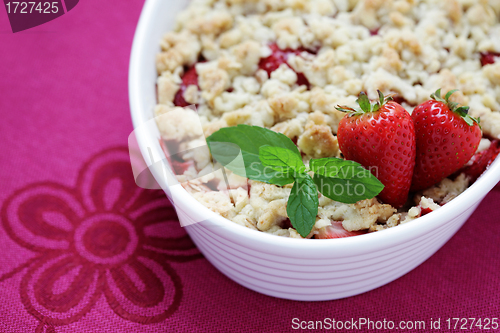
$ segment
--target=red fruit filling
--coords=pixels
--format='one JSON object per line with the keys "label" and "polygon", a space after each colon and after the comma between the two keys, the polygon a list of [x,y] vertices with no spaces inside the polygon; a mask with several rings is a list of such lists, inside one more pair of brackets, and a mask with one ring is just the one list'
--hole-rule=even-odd
{"label": "red fruit filling", "polygon": [[174,105],[181,107],[185,107],[191,105],[191,104],[186,101],[183,96],[188,86],[193,85],[197,85],[195,86],[199,87],[198,82],[198,76],[196,71],[195,66],[190,67],[185,73],[182,78],[182,84],[181,84],[179,89],[175,96],[174,101]]}
{"label": "red fruit filling", "polygon": [[485,150],[475,154],[471,159],[472,164],[466,166],[458,171],[456,175],[463,173],[467,175],[470,179],[471,183],[475,182],[484,172],[500,153],[500,140],[493,140],[488,150]]}
{"label": "red fruit filling", "polygon": [[[290,54],[300,55],[303,51],[310,52],[302,48],[295,50],[288,49],[284,50],[279,49],[275,43],[268,46],[272,49],[272,53],[269,57],[261,59],[259,63],[259,68],[265,70],[268,74],[270,76],[272,72],[279,68],[280,64],[286,63],[291,68],[287,62],[288,58]],[[183,96],[189,85],[196,85],[199,89],[198,76],[194,65],[188,69],[187,69],[182,77],[182,82],[174,98],[174,105],[181,107],[184,107],[192,105],[186,101]],[[303,73],[297,73],[297,85],[306,85],[309,89],[310,85],[309,82]],[[233,89],[229,87],[228,91],[231,92]]]}
{"label": "red fruit filling", "polygon": [[421,211],[421,214],[419,215],[423,216],[427,214],[433,212],[431,211],[434,211],[429,208],[424,208],[420,207]]}
{"label": "red fruit filling", "polygon": [[[270,78],[271,73],[280,67],[280,65],[286,63],[291,69],[291,66],[287,62],[288,58],[291,54],[300,55],[303,51],[310,52],[302,48],[295,50],[290,49],[282,50],[275,44],[268,45],[272,49],[272,54],[266,58],[262,58],[259,63],[259,68],[265,70],[268,74]],[[297,85],[306,85],[309,89],[310,85],[309,82],[303,73],[297,73]]]}
{"label": "red fruit filling", "polygon": [[373,36],[378,35],[379,33],[380,27],[377,28],[372,30],[370,30],[370,35]]}
{"label": "red fruit filling", "polygon": [[327,239],[342,238],[355,236],[360,235],[367,233],[367,230],[355,231],[348,231],[344,229],[342,225],[342,221],[331,221],[331,225],[325,227],[320,229],[314,238],[319,239]]}
{"label": "red fruit filling", "polygon": [[171,157],[171,164],[175,175],[183,175],[186,170],[191,166],[194,164],[190,161],[185,161],[181,159],[174,155],[172,156]]}
{"label": "red fruit filling", "polygon": [[287,218],[283,221],[282,221],[280,225],[282,229],[288,229],[293,227],[289,218]]}
{"label": "red fruit filling", "polygon": [[496,59],[500,57],[500,53],[494,52],[482,52],[481,51],[480,56],[481,65],[484,66],[486,65],[495,63]]}
{"label": "red fruit filling", "polygon": [[169,163],[170,164],[175,175],[182,175],[189,167],[194,165],[193,161],[186,161],[181,158],[179,154],[175,154],[171,155],[170,151],[178,151],[178,143],[175,141],[165,141],[160,138],[160,144],[165,155]]}

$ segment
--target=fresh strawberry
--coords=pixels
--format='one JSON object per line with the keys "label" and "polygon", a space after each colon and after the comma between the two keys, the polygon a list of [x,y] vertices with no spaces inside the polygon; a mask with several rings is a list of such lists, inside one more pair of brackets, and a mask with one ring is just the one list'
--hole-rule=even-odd
{"label": "fresh strawberry", "polygon": [[176,94],[174,100],[174,105],[181,107],[185,107],[191,105],[184,99],[183,95],[189,85],[194,85],[198,86],[198,76],[194,65],[193,67],[189,68],[184,74],[182,78],[182,82],[179,89]]}
{"label": "fresh strawberry", "polygon": [[318,231],[314,238],[319,239],[329,239],[349,237],[360,235],[366,233],[366,231],[348,231],[344,229],[342,225],[342,221],[332,221],[330,226],[327,226],[320,229]]}
{"label": "fresh strawberry", "polygon": [[[280,65],[285,63],[291,68],[287,63],[288,57],[292,54],[299,55],[306,50],[301,48],[296,50],[288,49],[282,50],[275,44],[268,45],[272,51],[272,54],[266,58],[262,58],[259,63],[259,68],[266,71],[270,77],[272,72],[273,72],[280,67]],[[310,84],[307,79],[303,73],[297,73],[297,85],[306,85],[308,88]]]}
{"label": "fresh strawberry", "polygon": [[500,59],[500,53],[494,52],[482,52],[481,51],[480,56],[481,65],[484,66],[486,65],[495,63],[495,62],[499,57]]}
{"label": "fresh strawberry", "polygon": [[385,98],[379,90],[379,101],[372,105],[364,92],[361,93],[357,101],[362,110],[356,110],[346,107],[337,107],[339,111],[350,112],[340,121],[337,134],[340,148],[345,158],[359,163],[372,172],[385,186],[385,187],[378,197],[384,202],[398,208],[406,203],[409,191],[414,168],[416,147],[414,126],[409,113],[400,105],[393,101],[391,97]]}
{"label": "fresh strawberry", "polygon": [[413,175],[411,190],[416,191],[427,188],[439,182],[464,166],[471,158],[477,149],[482,136],[479,121],[468,115],[469,106],[458,107],[458,103],[453,102],[448,99],[456,90],[449,91],[443,100],[440,89],[431,95],[432,100],[427,101],[416,107],[412,113],[412,117],[415,127],[417,150],[415,169]]}
{"label": "fresh strawberry", "polygon": [[457,177],[460,173],[465,173],[468,177],[471,183],[475,182],[484,172],[488,167],[496,158],[500,153],[500,141],[494,140],[488,149],[475,154],[471,159],[467,165],[461,169],[456,173]]}

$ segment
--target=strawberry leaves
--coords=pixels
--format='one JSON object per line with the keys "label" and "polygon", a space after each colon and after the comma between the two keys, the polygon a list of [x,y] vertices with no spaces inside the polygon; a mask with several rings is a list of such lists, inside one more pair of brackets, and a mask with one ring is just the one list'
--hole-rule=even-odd
{"label": "strawberry leaves", "polygon": [[480,126],[480,119],[472,117],[468,114],[469,110],[469,106],[459,106],[459,103],[454,102],[449,99],[454,93],[458,91],[458,89],[451,90],[446,93],[444,100],[441,96],[441,89],[438,89],[435,93],[431,94],[431,98],[435,100],[443,103],[447,105],[450,110],[455,113],[462,117],[467,124],[467,125],[472,126],[476,123]]}
{"label": "strawberry leaves", "polygon": [[370,101],[367,96],[363,91],[359,96],[357,100],[357,102],[362,110],[366,113],[371,112],[372,108],[371,102]]}
{"label": "strawberry leaves", "polygon": [[[286,136],[258,126],[239,125],[234,127],[223,128],[208,137],[207,142],[214,159],[233,172],[241,176],[251,179],[281,186],[294,183],[287,204],[287,213],[292,225],[302,237],[308,236],[315,224],[318,211],[318,191],[327,197],[337,201],[350,204],[361,200],[373,198],[383,190],[384,186],[371,173],[356,162],[335,158],[314,159],[310,161],[311,170],[305,166],[299,151],[293,142]],[[309,175],[311,171],[315,173],[314,178]]]}
{"label": "strawberry leaves", "polygon": [[361,115],[367,113],[377,112],[383,106],[388,102],[393,100],[392,96],[384,96],[380,90],[377,90],[379,96],[379,100],[372,104],[365,92],[361,92],[358,97],[356,101],[360,108],[361,109],[354,109],[350,107],[346,106],[337,106],[336,109],[342,112],[346,112],[351,116]]}

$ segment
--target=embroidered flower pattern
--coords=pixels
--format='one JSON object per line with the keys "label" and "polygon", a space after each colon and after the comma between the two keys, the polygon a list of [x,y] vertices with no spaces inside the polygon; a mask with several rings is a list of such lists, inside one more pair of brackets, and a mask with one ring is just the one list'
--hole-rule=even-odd
{"label": "embroidered flower pattern", "polygon": [[65,325],[79,320],[94,306],[97,300],[103,296],[114,313],[127,320],[144,324],[159,322],[173,314],[178,308],[182,298],[182,281],[170,263],[190,261],[202,257],[178,222],[175,211],[162,191],[145,190],[136,186],[133,179],[127,148],[112,148],[96,155],[81,168],[75,188],[51,182],[32,184],[14,193],[4,202],[1,212],[3,227],[11,239],[21,246],[33,252],[34,256],[19,267],[0,277],[0,282],[24,271],[20,288],[21,301],[29,313],[41,322],[36,331],[55,332],[55,326]]}

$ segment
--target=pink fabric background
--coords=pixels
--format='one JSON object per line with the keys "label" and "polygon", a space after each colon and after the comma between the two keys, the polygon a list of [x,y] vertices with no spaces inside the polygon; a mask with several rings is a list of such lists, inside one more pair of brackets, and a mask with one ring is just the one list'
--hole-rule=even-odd
{"label": "pink fabric background", "polygon": [[[500,317],[500,224],[499,217],[500,185],[495,187],[468,222],[438,253],[412,272],[390,284],[359,296],[337,301],[310,303],[281,300],[258,294],[236,284],[220,273],[192,247],[160,192],[138,190],[132,185],[124,149],[131,129],[127,91],[128,60],[134,31],[143,1],[108,1],[86,0],[80,2],[72,11],[51,22],[20,33],[12,34],[4,9],[0,9],[0,107],[2,118],[0,125],[0,202],[3,208],[0,230],[0,332],[225,332],[256,331],[267,332],[292,331],[292,318],[315,320],[331,317],[341,320],[363,317],[373,320],[426,320],[453,317]],[[135,195],[135,209],[153,201],[158,204],[135,219],[135,228],[130,235],[138,239],[137,250],[126,263],[100,265],[86,261],[74,238],[87,217],[97,212],[120,217],[129,216],[121,204]],[[105,243],[111,236],[98,230],[83,242]],[[50,260],[61,262],[65,257],[74,258],[76,264],[55,270]],[[26,228],[41,239],[40,244],[26,232],[16,231],[22,217],[29,222]],[[36,272],[49,272],[45,285],[37,280]],[[85,279],[86,273],[97,286],[93,293],[85,288],[92,284]],[[18,210],[8,210],[16,202],[27,203]],[[63,241],[57,250],[48,248],[56,241]],[[153,226],[148,235],[141,234],[146,225]],[[153,268],[145,269],[143,256],[148,259]],[[153,309],[158,295],[163,297],[161,304]],[[67,305],[81,296],[81,305]],[[117,223],[112,229],[127,233]],[[59,203],[53,195],[65,193]],[[68,209],[71,202],[80,209]],[[47,279],[55,274],[57,279],[51,282]]]}

